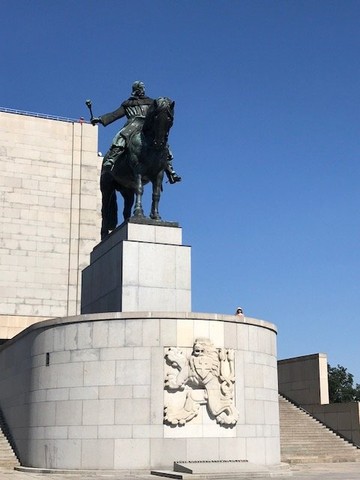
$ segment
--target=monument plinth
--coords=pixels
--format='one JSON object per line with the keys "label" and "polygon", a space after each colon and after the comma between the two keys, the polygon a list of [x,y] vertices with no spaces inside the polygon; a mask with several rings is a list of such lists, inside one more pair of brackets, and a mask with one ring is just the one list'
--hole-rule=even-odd
{"label": "monument plinth", "polygon": [[191,311],[191,247],[182,245],[182,229],[175,223],[147,220],[132,220],[125,222],[120,226],[105,240],[94,248],[90,257],[90,265],[82,272],[82,299],[81,314],[91,313],[156,311],[187,312]]}
{"label": "monument plinth", "polygon": [[152,470],[161,475],[176,462],[177,467],[199,473],[240,473],[261,465],[274,466],[280,463],[279,420],[276,349],[276,327],[268,322],[242,316],[191,312],[191,284],[190,247],[182,245],[182,232],[178,225],[144,220],[125,222],[92,250],[90,266],[83,271],[82,315],[49,320],[33,326],[0,348],[0,403],[15,442],[22,466],[61,469]]}

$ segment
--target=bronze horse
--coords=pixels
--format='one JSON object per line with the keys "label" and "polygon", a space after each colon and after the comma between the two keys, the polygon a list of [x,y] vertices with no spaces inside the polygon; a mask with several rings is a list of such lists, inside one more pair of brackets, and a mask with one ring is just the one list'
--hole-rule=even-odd
{"label": "bronze horse", "polygon": [[102,215],[101,238],[104,239],[110,231],[115,229],[117,224],[117,206],[116,191],[120,192],[124,199],[123,220],[129,219],[135,201],[133,216],[140,218],[145,217],[142,205],[143,187],[146,183],[152,182],[152,200],[150,218],[156,220],[161,220],[158,209],[164,173],[167,163],[169,153],[167,141],[170,129],[173,124],[175,102],[166,97],[161,97],[153,101],[144,120],[141,130],[133,133],[128,140],[126,150],[119,155],[112,170],[103,170],[101,175],[100,184],[102,195]]}

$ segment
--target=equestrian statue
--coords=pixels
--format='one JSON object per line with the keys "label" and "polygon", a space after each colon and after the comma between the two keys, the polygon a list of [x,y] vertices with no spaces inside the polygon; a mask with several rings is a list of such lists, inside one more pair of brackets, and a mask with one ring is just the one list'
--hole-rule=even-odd
{"label": "equestrian statue", "polygon": [[168,144],[168,135],[174,119],[174,108],[175,102],[165,96],[154,100],[146,96],[144,83],[140,81],[133,82],[131,96],[121,104],[119,108],[113,112],[94,118],[90,99],[85,102],[91,113],[91,120],[92,125],[100,124],[106,126],[121,118],[126,116],[127,120],[122,129],[115,135],[110,148],[103,159],[100,181],[100,187],[102,195],[102,216],[101,237],[102,241],[117,225],[117,206],[116,191],[120,192],[124,200],[123,219],[128,220],[131,216],[132,208],[135,202],[133,217],[144,218],[142,205],[143,185],[152,182],[152,200],[150,218],[154,220],[161,220],[158,209],[164,173],[171,184],[181,182],[181,178],[175,171],[172,164],[173,156]]}

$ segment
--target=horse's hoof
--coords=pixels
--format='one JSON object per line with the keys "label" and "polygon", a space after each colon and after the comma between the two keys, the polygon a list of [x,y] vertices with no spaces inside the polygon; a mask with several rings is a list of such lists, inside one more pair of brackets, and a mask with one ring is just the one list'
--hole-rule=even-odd
{"label": "horse's hoof", "polygon": [[145,216],[143,210],[135,210],[133,216],[139,218],[144,218]]}
{"label": "horse's hoof", "polygon": [[151,214],[150,217],[152,220],[161,220],[161,219],[160,215]]}

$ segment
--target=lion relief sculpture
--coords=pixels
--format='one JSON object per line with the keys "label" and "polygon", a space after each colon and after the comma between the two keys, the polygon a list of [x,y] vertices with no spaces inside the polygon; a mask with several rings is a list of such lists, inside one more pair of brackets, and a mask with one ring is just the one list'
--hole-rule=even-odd
{"label": "lion relief sculpture", "polygon": [[[215,348],[212,342],[206,338],[197,338],[194,343],[191,354],[186,356],[180,348],[170,347],[165,354],[166,363],[172,368],[165,376],[165,388],[168,393],[164,411],[164,422],[170,425],[184,425],[199,414],[200,405],[206,404],[209,416],[222,426],[230,427],[235,425],[238,419],[238,411],[234,404],[234,385],[235,381],[234,368],[234,353],[233,349]],[[183,395],[175,395],[182,390]]]}

